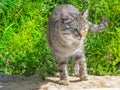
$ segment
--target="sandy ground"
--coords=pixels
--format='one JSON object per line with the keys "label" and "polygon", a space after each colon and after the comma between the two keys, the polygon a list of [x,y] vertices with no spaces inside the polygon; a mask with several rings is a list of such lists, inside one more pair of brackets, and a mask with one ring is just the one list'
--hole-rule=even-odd
{"label": "sandy ground", "polygon": [[120,90],[120,76],[89,76],[89,80],[87,81],[79,81],[79,78],[75,77],[71,77],[69,78],[70,82],[70,85],[68,86],[58,85],[57,81],[60,79],[57,77],[47,77],[45,81],[42,81],[39,77],[35,76],[29,76],[29,77],[18,75],[6,75],[2,74],[4,75],[0,75],[0,90],[93,90],[94,87],[94,90]]}

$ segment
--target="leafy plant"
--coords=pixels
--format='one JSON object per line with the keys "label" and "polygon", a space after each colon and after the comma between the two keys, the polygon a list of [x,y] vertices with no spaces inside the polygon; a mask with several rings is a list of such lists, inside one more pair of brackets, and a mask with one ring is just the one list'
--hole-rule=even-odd
{"label": "leafy plant", "polygon": [[[109,25],[104,32],[100,33],[89,33],[87,36],[85,43],[85,48],[87,61],[88,69],[89,74],[101,75],[110,74],[120,74],[120,66],[119,68],[120,62],[120,39],[119,41],[120,35],[120,4],[119,0],[89,0],[91,1],[83,0],[56,0],[58,1],[50,0],[1,0],[0,3],[0,68],[0,73],[12,74],[16,74],[33,75],[37,73],[43,77],[46,76],[54,76],[56,71],[54,59],[47,44],[46,35],[47,22],[50,14],[53,9],[54,8],[58,5],[66,3],[72,4],[77,7],[80,11],[84,11],[85,9],[89,8],[89,14],[88,19],[93,22],[96,23],[101,23],[100,19],[104,16],[106,17],[108,21],[108,25]],[[71,65],[72,62],[70,60],[69,69],[69,73],[72,74]]]}

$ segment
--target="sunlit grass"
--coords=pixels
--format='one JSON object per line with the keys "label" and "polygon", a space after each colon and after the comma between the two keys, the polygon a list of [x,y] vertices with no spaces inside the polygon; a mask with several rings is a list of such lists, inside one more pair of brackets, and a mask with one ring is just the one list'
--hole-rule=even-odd
{"label": "sunlit grass", "polygon": [[[55,1],[49,0],[1,0],[0,3],[0,68],[1,66],[0,71],[1,73],[14,74],[19,74],[32,75],[36,73],[36,72],[43,76],[51,75],[55,75],[54,74],[56,70],[54,63],[53,57],[48,47],[46,40],[46,34],[47,22],[50,14],[53,8],[58,5],[64,3],[70,3],[77,7],[80,11],[84,11],[85,9],[89,8],[89,12],[88,19],[93,22],[96,23],[100,23],[103,16],[107,18],[109,26],[106,28],[104,32],[100,33],[89,33],[86,40],[85,41],[85,49],[89,74],[103,75],[108,74],[120,74],[120,70],[119,69],[118,64],[120,64],[120,39],[119,41],[120,35],[120,4],[119,0],[88,0],[90,1],[84,0],[59,0]],[[10,62],[8,63],[10,64],[6,65],[6,61]]]}

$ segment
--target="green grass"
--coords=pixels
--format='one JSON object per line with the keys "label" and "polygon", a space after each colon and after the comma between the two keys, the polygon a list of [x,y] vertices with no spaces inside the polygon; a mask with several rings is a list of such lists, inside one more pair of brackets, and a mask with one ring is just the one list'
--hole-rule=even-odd
{"label": "green grass", "polygon": [[[89,13],[88,20],[89,20],[95,23],[100,23],[103,16],[107,18],[109,26],[106,28],[104,32],[100,33],[88,33],[87,38],[85,41],[85,49],[87,61],[88,70],[89,74],[101,75],[105,75],[107,74],[112,75],[116,75],[120,74],[120,66],[119,68],[120,62],[120,17],[120,4],[119,0],[89,0],[91,1],[83,0],[56,0],[58,1],[52,0],[1,0],[0,3],[0,68],[0,73],[13,74],[17,74],[32,75],[36,73],[40,74],[42,76],[51,76],[55,75],[56,70],[55,65],[53,58],[54,59],[48,47],[46,38],[46,34],[47,22],[50,14],[53,9],[54,8],[58,5],[64,3],[68,3],[72,4],[77,7],[80,11],[84,11],[85,9],[89,8]],[[69,71],[71,74],[71,70],[69,67]]]}

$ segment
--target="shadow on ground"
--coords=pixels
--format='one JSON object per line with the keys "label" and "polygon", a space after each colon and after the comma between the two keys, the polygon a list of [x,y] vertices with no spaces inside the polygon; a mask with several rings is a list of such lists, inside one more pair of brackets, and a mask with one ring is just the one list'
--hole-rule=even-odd
{"label": "shadow on ground", "polygon": [[[79,78],[75,77],[69,77],[70,83],[70,85],[68,86],[58,85],[58,83],[57,83],[59,79],[58,77],[48,77],[43,81],[42,82],[41,78],[35,75],[36,76],[30,76],[14,75],[9,75],[1,74],[0,77],[0,90],[110,90],[112,89],[116,90],[120,90],[120,76],[89,76],[89,77],[88,81],[80,81]],[[103,88],[107,88],[105,89],[103,89]],[[92,89],[95,88],[97,89]],[[102,88],[102,89],[99,89],[101,88]]]}

